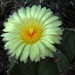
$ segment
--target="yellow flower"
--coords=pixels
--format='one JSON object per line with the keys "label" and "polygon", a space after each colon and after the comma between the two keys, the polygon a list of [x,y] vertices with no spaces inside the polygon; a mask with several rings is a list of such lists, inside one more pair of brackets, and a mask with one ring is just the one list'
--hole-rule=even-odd
{"label": "yellow flower", "polygon": [[39,6],[35,5],[31,7],[27,7],[25,8],[21,7],[18,11],[19,12],[14,12],[13,14],[9,16],[8,21],[4,23],[5,28],[2,30],[6,33],[4,33],[0,36],[4,37],[3,40],[4,41],[6,41],[6,43],[4,47],[5,47],[5,51],[7,49],[9,49],[9,52],[8,52],[12,58],[15,54],[15,58],[18,59],[20,59],[20,61],[28,62],[27,61],[29,57],[31,59],[31,61],[35,61],[36,62],[40,60],[40,58],[44,59],[46,56],[49,57],[53,57],[53,53],[51,52],[56,52],[56,49],[54,45],[56,42],[56,44],[60,44],[61,37],[59,36],[62,34],[62,30],[59,26],[63,23],[59,20],[59,17],[53,15],[53,13],[50,9],[46,9],[46,7],[41,8],[41,6]]}

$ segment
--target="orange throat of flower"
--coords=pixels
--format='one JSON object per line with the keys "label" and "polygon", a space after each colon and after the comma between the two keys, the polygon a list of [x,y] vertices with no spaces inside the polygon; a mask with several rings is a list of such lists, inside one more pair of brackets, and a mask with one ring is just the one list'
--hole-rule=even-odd
{"label": "orange throat of flower", "polygon": [[40,28],[35,26],[30,26],[26,28],[25,29],[23,33],[23,38],[25,42],[30,43],[34,43],[35,42],[40,38],[41,34]]}

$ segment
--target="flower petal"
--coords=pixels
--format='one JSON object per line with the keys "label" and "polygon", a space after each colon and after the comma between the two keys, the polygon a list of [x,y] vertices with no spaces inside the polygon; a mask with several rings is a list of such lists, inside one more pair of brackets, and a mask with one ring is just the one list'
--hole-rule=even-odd
{"label": "flower petal", "polygon": [[21,23],[21,19],[20,19],[18,14],[17,14],[15,11],[11,17],[10,15],[10,19],[15,20],[20,23]]}
{"label": "flower petal", "polygon": [[27,19],[25,11],[26,11],[22,6],[18,11],[19,17],[20,15],[21,20],[25,21]]}
{"label": "flower petal", "polygon": [[5,49],[9,49],[9,48],[12,44],[16,43],[17,39],[13,39],[15,40],[11,40],[9,41],[4,45]]}
{"label": "flower petal", "polygon": [[41,40],[41,41],[45,46],[51,50],[51,51],[56,52],[56,49],[52,44],[45,40]]}
{"label": "flower petal", "polygon": [[38,18],[40,20],[46,11],[46,7],[43,7],[40,11]]}
{"label": "flower petal", "polygon": [[47,41],[53,44],[54,44],[54,41],[49,38],[51,37],[47,36],[43,36],[45,37],[40,38]]}
{"label": "flower petal", "polygon": [[28,58],[24,60],[24,62],[25,64],[28,60]]}
{"label": "flower petal", "polygon": [[31,16],[31,13],[30,15],[31,9],[28,7],[26,7],[26,15],[28,20]]}
{"label": "flower petal", "polygon": [[10,48],[9,53],[10,55],[15,49],[16,51],[18,46],[19,47],[22,43],[22,41],[16,41],[16,42],[9,46],[9,50]]}
{"label": "flower petal", "polygon": [[47,52],[49,57],[53,57],[53,53],[47,48],[45,48],[46,52]]}
{"label": "flower petal", "polygon": [[53,22],[49,24],[45,25],[45,28],[53,28],[61,25],[63,23],[60,21],[56,21],[54,22]]}
{"label": "flower petal", "polygon": [[6,37],[2,39],[5,41],[12,40],[19,37],[19,35],[17,34],[9,33],[5,33],[0,36],[4,37]]}
{"label": "flower petal", "polygon": [[38,55],[36,55],[35,60],[34,58],[35,62],[40,61],[40,56]]}
{"label": "flower petal", "polygon": [[61,40],[61,37],[54,35],[56,36],[50,36],[50,40],[51,38],[54,42],[55,43],[60,44],[60,41],[58,40]]}
{"label": "flower petal", "polygon": [[35,10],[35,16],[34,14],[35,19],[38,18],[39,13],[41,9],[41,8],[40,4],[37,8],[36,12]]}
{"label": "flower petal", "polygon": [[51,32],[47,31],[43,31],[43,32],[42,36],[51,35],[49,34],[53,35],[57,35],[58,33],[54,31],[49,31]]}
{"label": "flower petal", "polygon": [[45,48],[44,50],[44,46],[41,42],[37,42],[37,45],[39,49],[40,57],[44,59],[47,54],[46,53]]}
{"label": "flower petal", "polygon": [[10,56],[11,57],[15,56],[17,50],[13,50],[15,51],[13,52],[12,53]]}
{"label": "flower petal", "polygon": [[24,61],[28,58],[30,50],[30,45],[26,45],[23,50],[20,58],[20,61],[23,61],[24,59]]}
{"label": "flower petal", "polygon": [[15,58],[18,59],[20,57],[21,53],[22,52],[25,45],[25,43],[22,43],[21,45],[17,47],[16,55]]}
{"label": "flower petal", "polygon": [[35,59],[36,55],[40,54],[39,53],[39,47],[38,49],[37,44],[33,44],[31,47],[30,54],[30,59],[33,61]]}
{"label": "flower petal", "polygon": [[31,7],[31,16],[33,17],[37,8],[37,6],[35,5]]}
{"label": "flower petal", "polygon": [[57,27],[53,27],[55,28],[48,28],[43,31],[45,31],[49,32],[53,31],[57,32],[55,31],[61,31],[61,28]]}
{"label": "flower petal", "polygon": [[59,19],[59,17],[55,16],[53,16],[51,17],[44,22],[43,24],[46,25],[51,23]]}
{"label": "flower petal", "polygon": [[52,16],[53,12],[48,12],[48,13],[44,15],[40,21],[43,23],[45,21],[51,16]]}

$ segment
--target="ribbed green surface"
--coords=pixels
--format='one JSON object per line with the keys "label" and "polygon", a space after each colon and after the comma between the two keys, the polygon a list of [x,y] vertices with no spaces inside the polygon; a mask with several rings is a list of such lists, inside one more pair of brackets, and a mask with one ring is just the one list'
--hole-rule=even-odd
{"label": "ribbed green surface", "polygon": [[67,56],[70,62],[72,62],[70,61],[74,58],[75,54],[75,32],[71,29],[65,29],[65,30],[62,37],[63,38],[60,45],[57,46],[57,48]]}
{"label": "ribbed green surface", "polygon": [[[36,62],[31,62],[30,60],[25,64],[21,62],[19,64],[15,64],[14,62],[11,63],[10,68],[8,71],[9,74],[12,75],[61,75],[59,74],[63,72],[64,75],[67,75],[67,70],[68,72],[70,62],[71,62],[75,55],[75,34],[73,30],[71,29],[65,29],[64,31],[64,35],[63,33],[62,38],[63,38],[60,45],[56,45],[56,46],[58,50],[58,52],[54,53],[54,57],[53,59],[46,57],[48,58],[42,59],[40,60],[42,61],[35,63]],[[55,63],[53,60],[54,60],[54,59],[55,58],[59,60]],[[12,62],[14,59],[13,57]]]}
{"label": "ribbed green surface", "polygon": [[49,58],[45,58],[47,59],[41,60],[42,61],[35,63],[36,62],[32,62],[29,60],[26,64],[22,63],[17,64],[13,65],[13,67],[9,70],[8,71],[9,74],[12,75],[59,75],[59,71],[57,67],[57,64],[53,62],[53,59]]}

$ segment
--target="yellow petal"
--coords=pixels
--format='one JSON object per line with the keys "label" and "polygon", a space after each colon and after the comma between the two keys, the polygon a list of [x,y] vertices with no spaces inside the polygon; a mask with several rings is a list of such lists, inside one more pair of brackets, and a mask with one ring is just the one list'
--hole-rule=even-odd
{"label": "yellow petal", "polygon": [[42,23],[46,20],[51,16],[52,16],[53,12],[49,12],[43,16],[41,20]]}
{"label": "yellow petal", "polygon": [[22,43],[21,45],[17,47],[16,55],[15,57],[17,60],[20,56],[23,49],[25,45],[25,43]]}
{"label": "yellow petal", "polygon": [[39,14],[38,19],[42,18],[42,17],[46,11],[46,7],[44,7],[40,10]]}
{"label": "yellow petal", "polygon": [[47,36],[43,36],[45,37],[40,38],[47,41],[53,44],[54,44],[54,41],[49,38],[51,37]]}
{"label": "yellow petal", "polygon": [[18,11],[19,16],[24,22],[27,18],[25,12],[26,11],[22,6]]}
{"label": "yellow petal", "polygon": [[37,6],[35,5],[31,7],[31,16],[33,17],[37,8]]}
{"label": "yellow petal", "polygon": [[40,61],[40,56],[38,55],[36,55],[35,60],[34,58],[35,62]]}
{"label": "yellow petal", "polygon": [[55,43],[60,44],[60,42],[61,38],[58,36],[50,36],[50,40],[51,38],[54,42]]}
{"label": "yellow petal", "polygon": [[14,50],[18,50],[17,49],[22,43],[22,41],[16,41],[16,42],[9,46],[9,50],[10,48],[9,53],[10,55]]}
{"label": "yellow petal", "polygon": [[17,22],[22,23],[20,21],[22,20],[20,19],[18,14],[15,12],[14,13],[10,18],[17,21]]}
{"label": "yellow petal", "polygon": [[24,61],[25,64],[28,60],[28,59],[27,57]]}
{"label": "yellow petal", "polygon": [[48,54],[47,56],[52,57],[53,57],[53,53],[47,48],[45,48],[45,49]]}
{"label": "yellow petal", "polygon": [[23,61],[24,59],[24,61],[28,58],[30,50],[30,45],[26,45],[23,50],[20,58],[20,61]]}
{"label": "yellow petal", "polygon": [[15,56],[17,50],[16,50],[13,52],[12,53],[10,56],[11,57]]}
{"label": "yellow petal", "polygon": [[51,51],[56,52],[57,49],[50,43],[49,42],[45,40],[41,40],[41,41],[45,46],[51,50]]}
{"label": "yellow petal", "polygon": [[38,18],[39,13],[41,9],[41,8],[40,4],[37,8],[37,10],[36,10],[34,15],[35,19]]}
{"label": "yellow petal", "polygon": [[55,21],[45,26],[48,28],[53,28],[61,25],[63,23],[60,21]]}
{"label": "yellow petal", "polygon": [[9,41],[4,45],[5,49],[9,49],[9,48],[12,44],[16,43],[17,39],[13,39],[15,40],[11,40]]}
{"label": "yellow petal", "polygon": [[31,45],[30,56],[30,58],[33,62],[34,58],[35,60],[36,54],[39,54],[39,50],[36,44],[32,44],[34,45]]}
{"label": "yellow petal", "polygon": [[53,16],[51,17],[44,22],[43,24],[46,25],[51,23],[59,19],[59,17],[55,16]]}
{"label": "yellow petal", "polygon": [[26,7],[26,15],[28,20],[31,16],[31,13],[30,15],[31,9],[28,7]]}

